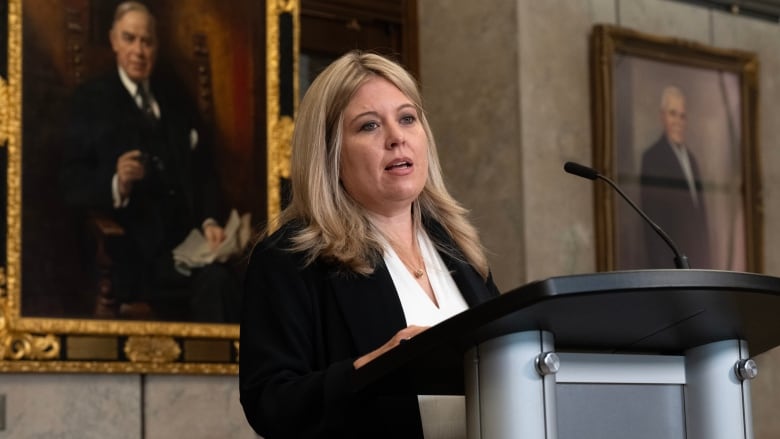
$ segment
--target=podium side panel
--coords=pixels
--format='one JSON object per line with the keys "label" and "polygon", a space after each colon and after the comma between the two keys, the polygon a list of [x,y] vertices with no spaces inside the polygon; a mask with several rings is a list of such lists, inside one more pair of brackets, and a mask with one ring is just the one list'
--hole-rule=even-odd
{"label": "podium side panel", "polygon": [[746,342],[737,340],[726,340],[696,347],[686,351],[686,371],[687,383],[685,392],[686,414],[686,423],[689,439],[753,439],[749,386],[749,381],[741,381],[736,375],[734,367],[739,360],[747,357]]}
{"label": "podium side panel", "polygon": [[[521,437],[525,439],[556,439],[554,375],[541,376],[536,370],[535,361],[540,353],[553,350],[552,335],[542,331],[528,331],[498,337],[482,343],[466,355],[466,392],[469,426],[469,439],[507,439]],[[469,383],[469,379],[475,379],[477,384]]]}

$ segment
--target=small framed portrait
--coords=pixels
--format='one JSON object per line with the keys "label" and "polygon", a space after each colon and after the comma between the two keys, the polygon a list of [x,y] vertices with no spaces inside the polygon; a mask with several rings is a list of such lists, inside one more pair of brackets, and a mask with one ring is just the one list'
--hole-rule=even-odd
{"label": "small framed portrait", "polygon": [[675,253],[685,256],[691,268],[760,272],[762,268],[761,182],[757,138],[757,82],[758,60],[753,53],[710,47],[694,42],[645,34],[619,27],[598,24],[592,34],[592,68],[594,113],[594,168],[615,182],[661,230],[660,235],[607,185],[597,185],[595,191],[597,239],[597,265],[599,270],[648,269],[675,268]]}

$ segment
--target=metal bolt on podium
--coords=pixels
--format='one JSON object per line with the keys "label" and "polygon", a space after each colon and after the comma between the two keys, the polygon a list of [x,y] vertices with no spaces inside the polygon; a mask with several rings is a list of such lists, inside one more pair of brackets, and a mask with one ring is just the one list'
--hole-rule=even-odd
{"label": "metal bolt on podium", "polygon": [[741,359],[734,365],[734,369],[736,376],[741,380],[739,381],[751,380],[757,377],[758,373],[758,367],[756,363],[753,359]]}
{"label": "metal bolt on podium", "polygon": [[557,373],[560,367],[560,359],[558,355],[554,352],[543,352],[536,357],[535,362],[535,367],[538,373],[542,376],[544,376]]}

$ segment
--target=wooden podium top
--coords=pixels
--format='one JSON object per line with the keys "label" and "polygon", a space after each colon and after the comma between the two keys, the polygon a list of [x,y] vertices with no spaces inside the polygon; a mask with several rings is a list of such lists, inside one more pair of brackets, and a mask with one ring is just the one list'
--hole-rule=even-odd
{"label": "wooden podium top", "polygon": [[355,391],[432,394],[463,394],[463,354],[470,347],[500,335],[530,330],[544,330],[553,333],[556,351],[579,351],[613,353],[681,354],[689,348],[721,340],[747,340],[751,355],[757,355],[780,344],[780,278],[748,273],[707,270],[640,270],[555,277],[530,283],[455,316],[431,328],[358,370],[354,384]]}

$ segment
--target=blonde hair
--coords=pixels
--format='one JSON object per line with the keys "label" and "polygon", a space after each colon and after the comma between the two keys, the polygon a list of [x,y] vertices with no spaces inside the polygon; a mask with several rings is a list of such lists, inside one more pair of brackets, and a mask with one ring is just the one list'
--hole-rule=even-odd
{"label": "blonde hair", "polygon": [[368,78],[379,76],[394,84],[416,107],[428,141],[428,178],[422,192],[413,204],[414,221],[417,227],[429,220],[437,221],[453,239],[457,250],[436,241],[437,248],[471,264],[486,279],[488,275],[487,261],[475,229],[466,218],[467,211],[454,200],[445,188],[433,134],[423,111],[421,97],[416,81],[404,68],[389,59],[375,54],[352,51],[330,64],[313,82],[300,104],[293,135],[291,164],[292,202],[280,215],[280,225],[299,220],[303,227],[294,233],[292,250],[306,252],[308,264],[319,258],[331,260],[357,273],[366,275],[372,273],[382,254],[381,234],[369,222],[362,206],[353,200],[340,184],[340,158],[342,147],[342,128],[344,111],[353,95]]}

